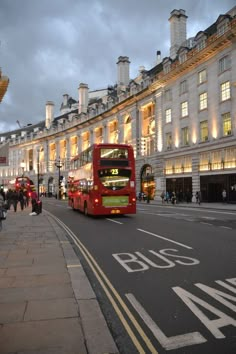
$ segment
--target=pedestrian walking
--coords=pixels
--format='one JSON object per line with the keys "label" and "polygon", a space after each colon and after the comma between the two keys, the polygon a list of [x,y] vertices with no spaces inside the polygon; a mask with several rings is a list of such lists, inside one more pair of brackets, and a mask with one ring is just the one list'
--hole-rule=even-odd
{"label": "pedestrian walking", "polygon": [[11,198],[10,201],[10,205],[9,210],[11,206],[11,204],[13,204],[14,212],[18,211],[17,210],[17,205],[19,200],[17,191],[15,190],[13,191],[12,192],[10,198]]}
{"label": "pedestrian walking", "polygon": [[196,199],[196,204],[197,202],[200,206],[201,202],[200,193],[199,191],[196,191],[195,197]]}
{"label": "pedestrian walking", "polygon": [[161,195],[159,196],[161,196],[162,204],[164,204],[165,200],[165,191],[162,191]]}
{"label": "pedestrian walking", "polygon": [[222,197],[223,203],[226,203],[227,195],[226,191],[224,188],[222,192]]}

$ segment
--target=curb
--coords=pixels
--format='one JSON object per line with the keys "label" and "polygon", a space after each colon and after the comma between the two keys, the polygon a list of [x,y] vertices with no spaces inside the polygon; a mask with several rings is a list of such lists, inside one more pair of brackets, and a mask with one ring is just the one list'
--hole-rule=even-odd
{"label": "curb", "polygon": [[67,233],[48,212],[44,212],[44,214],[48,219],[52,226],[60,242],[70,277],[74,295],[79,307],[79,316],[87,350],[89,354],[103,354],[107,353],[112,354],[119,354],[119,352],[102,313],[98,301],[85,273],[78,257],[75,253],[70,242],[67,237]]}

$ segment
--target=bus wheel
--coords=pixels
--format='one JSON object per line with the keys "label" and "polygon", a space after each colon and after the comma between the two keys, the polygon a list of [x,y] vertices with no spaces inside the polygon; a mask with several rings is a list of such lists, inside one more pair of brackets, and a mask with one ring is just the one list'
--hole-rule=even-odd
{"label": "bus wheel", "polygon": [[84,206],[84,213],[87,217],[88,214],[88,211],[87,204],[85,201]]}

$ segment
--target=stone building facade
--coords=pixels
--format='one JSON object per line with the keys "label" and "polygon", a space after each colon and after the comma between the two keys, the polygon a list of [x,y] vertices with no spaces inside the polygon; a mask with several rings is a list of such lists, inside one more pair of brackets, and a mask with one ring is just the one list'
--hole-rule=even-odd
{"label": "stone building facade", "polygon": [[117,63],[117,83],[103,90],[89,91],[87,83],[80,83],[78,90],[78,101],[65,94],[61,106],[61,115],[54,117],[54,103],[49,100],[46,104],[45,119],[39,123],[9,132],[0,134],[0,141],[2,145],[9,143],[9,166],[0,166],[0,182],[6,186],[18,175],[25,174],[36,182],[39,171],[39,191],[54,194],[58,188],[58,162],[61,167],[62,187],[65,193],[70,159],[94,143],[110,142],[115,143],[128,143],[134,147],[136,159],[136,191],[150,192],[152,198],[159,198],[162,190],[175,191],[180,200],[186,199],[187,195],[194,196],[196,191],[201,191],[203,201],[214,202],[221,201],[221,191],[226,188],[228,202],[236,202],[236,6],[227,13],[219,16],[210,27],[199,32],[192,38],[186,38],[186,25],[187,17],[184,10],[173,10],[169,17],[171,42],[170,56],[161,59],[160,51],[157,51],[156,65],[148,71],[142,66],[136,78],[130,80],[129,73],[130,62],[128,56],[119,56]]}

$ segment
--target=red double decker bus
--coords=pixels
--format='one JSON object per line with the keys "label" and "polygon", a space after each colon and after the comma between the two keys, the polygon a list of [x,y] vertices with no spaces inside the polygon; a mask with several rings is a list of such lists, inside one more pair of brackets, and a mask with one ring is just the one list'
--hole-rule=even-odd
{"label": "red double decker bus", "polygon": [[134,154],[132,146],[123,144],[94,144],[79,155],[75,157],[71,161],[71,166],[68,177],[68,200],[69,206],[90,215],[128,214],[136,214],[135,177],[135,163]]}
{"label": "red double decker bus", "polygon": [[20,190],[27,191],[29,197],[32,190],[33,187],[34,189],[34,184],[32,180],[30,180],[30,178],[26,176],[22,176],[20,177],[16,177],[15,184],[15,188],[18,192]]}

